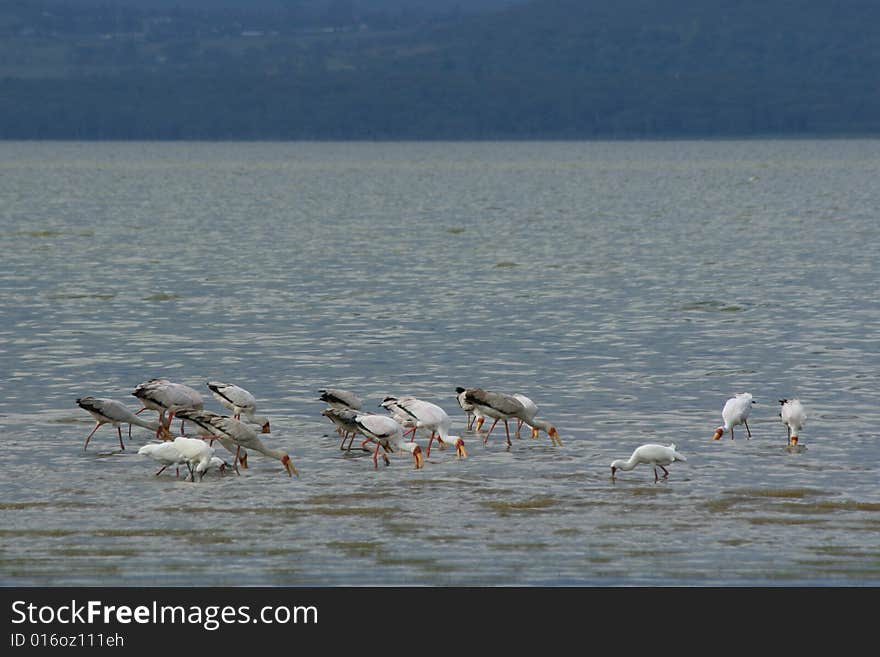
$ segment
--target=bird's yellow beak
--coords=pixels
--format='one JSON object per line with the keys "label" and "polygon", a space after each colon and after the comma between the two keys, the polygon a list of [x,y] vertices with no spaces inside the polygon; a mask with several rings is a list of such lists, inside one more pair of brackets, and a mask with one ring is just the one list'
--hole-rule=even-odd
{"label": "bird's yellow beak", "polygon": [[265,433],[270,433],[270,423],[267,421],[266,423],[262,425],[262,433],[267,434]]}
{"label": "bird's yellow beak", "polygon": [[551,441],[554,445],[562,446],[563,444],[556,429],[552,427],[548,433]]}
{"label": "bird's yellow beak", "polygon": [[481,417],[479,417],[476,422],[476,423],[475,427],[477,432],[479,432],[485,420],[485,418]]}
{"label": "bird's yellow beak", "polygon": [[424,464],[424,457],[420,448],[417,446],[413,452],[413,456],[415,461],[415,465],[416,469],[421,469]]}
{"label": "bird's yellow beak", "polygon": [[467,453],[463,441],[459,440],[456,444],[456,453],[458,458],[467,458]]}
{"label": "bird's yellow beak", "polygon": [[291,476],[295,473],[298,478],[298,472],[289,456],[285,456],[282,461],[283,464],[289,476]]}
{"label": "bird's yellow beak", "polygon": [[719,440],[723,434],[723,429],[719,428],[720,429],[716,429],[713,436],[713,440]]}
{"label": "bird's yellow beak", "polygon": [[789,440],[789,444],[792,446],[796,446],[798,442],[798,436],[796,435],[792,435]]}
{"label": "bird's yellow beak", "polygon": [[239,461],[241,468],[246,469],[248,468],[247,460],[248,458],[247,453],[245,453],[239,457]]}

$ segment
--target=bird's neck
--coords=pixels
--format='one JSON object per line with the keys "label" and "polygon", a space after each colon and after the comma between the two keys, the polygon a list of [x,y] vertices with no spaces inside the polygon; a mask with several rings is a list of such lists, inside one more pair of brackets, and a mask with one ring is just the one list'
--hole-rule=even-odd
{"label": "bird's neck", "polygon": [[549,432],[549,429],[553,427],[550,422],[538,419],[533,419],[526,423],[530,426],[537,429],[544,430],[545,432]]}
{"label": "bird's neck", "polygon": [[637,461],[634,457],[630,457],[630,458],[626,460],[620,459],[613,462],[611,466],[621,470],[628,471],[632,470],[636,465]]}

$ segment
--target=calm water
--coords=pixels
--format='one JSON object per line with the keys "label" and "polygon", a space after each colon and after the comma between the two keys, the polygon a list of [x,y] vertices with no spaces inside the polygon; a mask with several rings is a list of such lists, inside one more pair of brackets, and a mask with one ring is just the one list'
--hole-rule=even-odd
{"label": "calm water", "polygon": [[[1,476],[0,583],[7,585],[808,585],[880,585],[880,447],[878,443],[880,202],[880,140],[627,143],[389,144],[0,143],[0,392],[4,465]],[[124,453],[108,425],[81,449],[94,421],[73,402],[86,394],[118,398],[137,410],[132,387],[157,375],[188,384],[204,392],[208,408],[220,410],[203,384],[211,377],[240,384],[255,393],[274,430],[266,439],[291,451],[301,477],[289,480],[278,463],[255,453],[243,474],[186,482],[135,453],[151,433],[136,427]],[[470,452],[466,461],[436,450],[420,472],[403,455],[375,471],[368,456],[344,456],[316,397],[325,386],[354,389],[373,411],[386,394],[413,394],[446,407]],[[507,450],[498,426],[486,446],[466,428],[453,394],[457,385],[528,394],[560,431],[564,447],[524,437]],[[609,464],[643,442],[675,442],[689,462],[671,465],[669,479],[656,484],[644,465],[611,481]],[[751,439],[711,441],[725,398],[744,389],[755,395]],[[795,395],[805,403],[809,417],[800,453],[788,453],[777,400]]]}

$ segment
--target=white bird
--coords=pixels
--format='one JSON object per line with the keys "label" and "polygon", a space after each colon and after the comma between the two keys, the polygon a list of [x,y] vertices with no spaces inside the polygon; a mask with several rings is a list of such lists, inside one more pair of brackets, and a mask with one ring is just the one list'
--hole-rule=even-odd
{"label": "white bird", "polygon": [[197,469],[197,470],[202,478],[209,470],[216,469],[222,474],[230,467],[228,463],[219,457],[213,456],[206,467],[202,470]]}
{"label": "white bird", "polygon": [[360,410],[363,404],[363,400],[355,394],[347,390],[339,389],[321,389],[319,400],[327,403],[330,407],[338,409],[343,409]]}
{"label": "white bird", "polygon": [[399,398],[392,396],[386,396],[379,405],[387,410],[395,421],[399,423],[404,430],[403,435],[411,434],[411,440],[414,439],[417,428],[417,418],[409,411],[399,405],[399,400],[414,399],[411,395]]}
{"label": "white bird", "polygon": [[152,430],[165,437],[171,437],[167,430],[158,423],[144,420],[140,418],[124,404],[114,399],[88,396],[76,400],[77,405],[90,413],[96,421],[95,427],[85,440],[83,449],[85,450],[91,438],[101,425],[110,424],[117,429],[121,450],[125,449],[122,438],[121,424],[126,423],[143,427]]}
{"label": "white bird", "polygon": [[[142,447],[138,450],[138,454],[147,456],[164,465],[155,475],[160,475],[168,466],[173,465],[178,466],[177,473],[179,477],[179,466],[185,464],[190,471],[191,481],[195,481],[195,473],[199,474],[200,479],[211,469],[215,468],[223,472],[228,466],[225,461],[213,455],[214,450],[202,441],[197,439],[185,438],[202,444],[186,445],[176,439],[175,440],[149,444]],[[206,451],[207,458],[202,456],[202,451]],[[209,451],[203,450],[203,445]]]}
{"label": "white bird", "polygon": [[413,455],[416,469],[422,468],[424,461],[420,447],[414,442],[403,441],[401,425],[391,417],[379,414],[358,414],[355,419],[361,433],[367,437],[362,446],[369,442],[376,442],[376,448],[372,458],[375,468],[377,464],[380,448],[384,450],[382,456],[386,464],[390,464],[385,452],[409,451]]}
{"label": "white bird", "polygon": [[800,431],[805,425],[807,417],[805,409],[801,402],[797,399],[780,399],[781,407],[780,416],[787,429],[789,445],[794,446],[798,444],[798,435]]}
{"label": "white bird", "polygon": [[[202,409],[204,404],[201,394],[192,388],[183,384],[172,382],[166,379],[153,379],[136,386],[132,394],[140,400],[144,407],[138,413],[146,409],[158,410],[160,423],[169,428],[176,412],[182,409]],[[183,430],[183,422],[180,429]],[[164,416],[167,411],[167,418]]]}
{"label": "white bird", "polygon": [[142,446],[138,451],[139,455],[147,456],[160,463],[164,466],[154,474],[158,477],[168,466],[173,465],[178,466],[177,471],[179,477],[179,465],[187,464],[187,460],[177,447],[173,443],[173,441],[164,441],[160,443],[152,443]]}
{"label": "white bird", "polygon": [[283,449],[270,448],[261,441],[257,433],[246,424],[233,418],[204,410],[184,409],[178,411],[178,417],[191,421],[208,431],[219,435],[226,439],[231,440],[236,446],[235,462],[239,460],[239,449],[245,449],[249,451],[257,451],[281,462],[289,476],[298,473],[287,451]]}
{"label": "white bird", "polygon": [[628,459],[616,459],[611,464],[611,475],[613,481],[616,470],[630,471],[639,464],[645,464],[653,466],[656,483],[658,480],[657,467],[663,469],[665,479],[669,474],[665,466],[677,461],[687,461],[685,456],[677,452],[675,444],[672,443],[668,446],[657,444],[646,444],[636,448]]}
{"label": "white bird", "polygon": [[192,438],[184,436],[176,436],[172,444],[177,448],[186,461],[191,473],[196,472],[204,473],[210,466],[211,459],[215,454],[215,450],[203,440],[199,438]]}
{"label": "white bird", "polygon": [[260,425],[263,433],[270,433],[270,421],[265,417],[256,415],[257,401],[253,394],[239,386],[218,381],[208,381],[207,385],[215,399],[232,412],[234,419],[240,419],[243,413],[248,422]]}
{"label": "white bird", "polygon": [[415,422],[415,430],[420,429],[431,430],[430,437],[426,451],[426,456],[430,456],[430,450],[436,433],[438,442],[444,447],[448,443],[455,447],[457,458],[466,458],[467,456],[463,439],[459,436],[450,434],[451,420],[446,411],[439,406],[430,402],[412,397],[405,397],[397,400],[396,405],[410,415]]}
{"label": "white bird", "polygon": [[737,393],[735,396],[728,399],[723,407],[722,414],[723,425],[716,428],[713,439],[718,441],[726,431],[730,432],[732,441],[734,438],[733,428],[739,424],[743,424],[747,431],[748,438],[751,438],[751,433],[747,423],[747,419],[751,411],[752,405],[756,403],[750,393]]}

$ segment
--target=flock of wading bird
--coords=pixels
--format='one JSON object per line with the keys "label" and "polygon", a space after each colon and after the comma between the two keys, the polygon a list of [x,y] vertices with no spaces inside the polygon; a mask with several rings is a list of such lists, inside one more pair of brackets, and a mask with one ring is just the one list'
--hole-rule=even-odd
{"label": "flock of wading bird", "polygon": [[[209,380],[206,385],[215,399],[230,413],[221,414],[205,409],[203,396],[191,387],[164,379],[152,379],[136,386],[132,393],[143,406],[134,412],[123,403],[111,398],[86,396],[75,402],[94,417],[96,424],[85,440],[84,451],[99,427],[108,423],[117,429],[120,447],[124,451],[122,425],[135,425],[154,431],[158,442],[142,446],[137,452],[162,464],[157,476],[170,466],[186,467],[191,481],[201,480],[212,468],[222,473],[248,467],[248,451],[255,451],[280,461],[289,476],[298,473],[287,450],[266,446],[254,426],[263,434],[270,433],[270,420],[257,414],[257,400],[249,391],[237,385]],[[385,397],[379,405],[386,413],[363,411],[363,400],[351,391],[327,388],[320,390],[319,400],[328,404],[321,414],[333,422],[342,440],[339,449],[350,452],[355,438],[362,437],[359,449],[372,453],[373,464],[377,469],[379,456],[389,465],[388,453],[410,452],[417,469],[422,468],[435,439],[442,450],[452,446],[458,459],[468,457],[462,436],[450,434],[452,419],[439,405],[411,396]],[[545,431],[554,446],[563,446],[554,424],[537,417],[539,407],[526,395],[500,393],[477,388],[457,387],[456,398],[466,417],[468,431],[481,435],[484,446],[498,422],[504,423],[508,450],[512,445],[509,421],[516,421],[515,436],[519,438],[524,424],[530,428],[532,440]],[[655,483],[659,480],[658,466],[668,478],[667,464],[688,460],[671,445],[645,444],[636,448],[628,459],[616,459],[610,464],[612,481],[618,470],[628,471],[640,464],[652,465]],[[724,424],[716,428],[713,439],[718,441],[726,432],[734,439],[734,427],[743,425],[749,439],[752,435],[747,421],[755,401],[750,393],[739,393],[725,401],[721,415]],[[782,399],[779,416],[787,429],[789,448],[797,447],[799,433],[806,423],[805,409],[798,399]],[[414,439],[419,430],[430,433],[425,455]],[[218,441],[233,457],[231,464],[215,454],[214,441]],[[158,411],[157,421],[148,421],[138,416],[146,410]],[[176,416],[181,422],[181,435],[172,436],[171,423]],[[187,420],[196,427],[196,437],[183,434]],[[482,436],[482,427],[487,419],[493,419],[489,430]]]}

